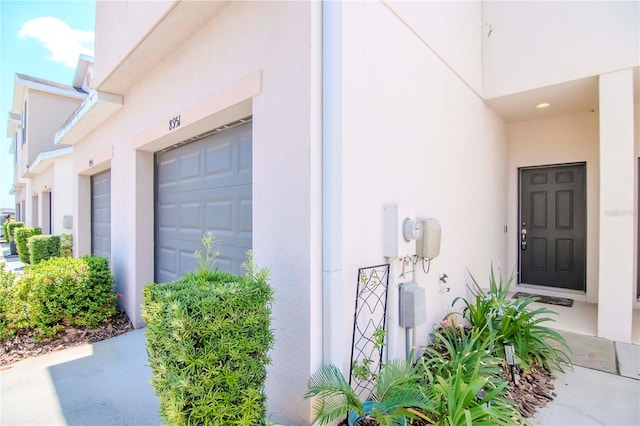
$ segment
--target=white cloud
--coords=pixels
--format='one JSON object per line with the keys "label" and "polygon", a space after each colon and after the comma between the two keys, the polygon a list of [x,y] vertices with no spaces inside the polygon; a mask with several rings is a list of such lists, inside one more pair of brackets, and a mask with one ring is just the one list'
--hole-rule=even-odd
{"label": "white cloud", "polygon": [[70,68],[75,67],[80,54],[85,54],[93,56],[94,32],[90,31],[84,31],[71,28],[66,22],[54,17],[38,17],[24,23],[19,33],[19,38],[36,38],[50,53],[48,60],[61,63]]}

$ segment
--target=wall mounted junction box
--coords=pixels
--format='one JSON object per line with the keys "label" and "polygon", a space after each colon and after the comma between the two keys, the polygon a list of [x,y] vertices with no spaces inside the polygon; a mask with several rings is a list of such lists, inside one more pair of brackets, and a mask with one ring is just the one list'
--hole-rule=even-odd
{"label": "wall mounted junction box", "polygon": [[422,324],[426,321],[426,299],[425,290],[416,283],[414,282],[401,284],[400,291],[400,305],[399,326],[407,328],[413,328]]}

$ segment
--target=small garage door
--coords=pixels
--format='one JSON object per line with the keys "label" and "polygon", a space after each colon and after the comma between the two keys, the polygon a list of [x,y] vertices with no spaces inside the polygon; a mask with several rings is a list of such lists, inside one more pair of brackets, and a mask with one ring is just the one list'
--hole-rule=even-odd
{"label": "small garage door", "polygon": [[110,230],[111,226],[111,205],[110,201],[111,193],[111,187],[110,170],[95,175],[91,177],[91,190],[92,194],[91,213],[91,234],[92,254],[105,257],[110,258],[111,240],[110,241],[111,234]]}
{"label": "small garage door", "polygon": [[208,231],[213,233],[217,241],[216,250],[220,253],[216,263],[219,269],[237,274],[242,273],[242,263],[246,257],[246,251],[252,248],[252,153],[251,124],[247,123],[221,132],[156,155],[156,282],[169,282],[177,279],[188,271],[196,269],[197,263],[194,256],[196,250],[204,251],[201,241],[203,234]]}

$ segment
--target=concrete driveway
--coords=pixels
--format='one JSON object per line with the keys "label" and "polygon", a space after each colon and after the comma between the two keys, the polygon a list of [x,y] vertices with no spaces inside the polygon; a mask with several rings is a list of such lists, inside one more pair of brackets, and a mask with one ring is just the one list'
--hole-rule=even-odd
{"label": "concrete driveway", "polygon": [[144,330],[140,329],[99,343],[88,344],[25,360],[7,367],[0,367],[0,425],[161,425],[158,399],[149,383],[151,372],[147,365]]}

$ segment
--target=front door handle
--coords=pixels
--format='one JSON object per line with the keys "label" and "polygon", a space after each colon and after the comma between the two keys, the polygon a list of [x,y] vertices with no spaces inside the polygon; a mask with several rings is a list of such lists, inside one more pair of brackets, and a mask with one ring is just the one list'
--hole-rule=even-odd
{"label": "front door handle", "polygon": [[526,250],[527,248],[527,229],[525,228],[526,224],[526,223],[523,222],[521,232],[521,250]]}

